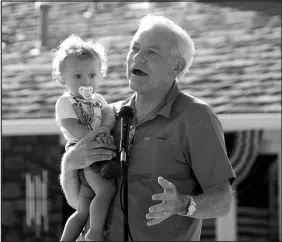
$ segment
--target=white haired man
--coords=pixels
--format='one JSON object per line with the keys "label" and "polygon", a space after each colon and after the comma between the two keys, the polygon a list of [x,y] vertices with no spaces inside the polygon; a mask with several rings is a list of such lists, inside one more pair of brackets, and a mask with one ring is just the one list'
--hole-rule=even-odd
{"label": "white haired man", "polygon": [[[208,104],[191,95],[182,93],[178,88],[177,81],[185,74],[192,64],[194,49],[193,41],[183,29],[172,21],[162,16],[145,16],[131,42],[130,49],[127,56],[127,75],[130,88],[135,91],[132,97],[111,105],[116,113],[123,105],[131,106],[135,113],[132,123],[132,127],[135,131],[129,158],[128,187],[128,215],[130,231],[134,240],[147,241],[199,241],[201,236],[202,219],[214,218],[225,215],[229,211],[232,198],[231,184],[236,177],[227,155],[222,127],[217,117]],[[109,160],[114,156],[114,152],[94,142],[97,133],[93,132],[65,152],[62,162],[61,184],[71,207],[76,207],[77,203],[78,186],[77,169],[81,169],[99,160]],[[118,193],[113,201],[107,224],[107,240],[123,241],[123,218]],[[117,124],[113,135],[117,143],[119,136],[119,123]]]}

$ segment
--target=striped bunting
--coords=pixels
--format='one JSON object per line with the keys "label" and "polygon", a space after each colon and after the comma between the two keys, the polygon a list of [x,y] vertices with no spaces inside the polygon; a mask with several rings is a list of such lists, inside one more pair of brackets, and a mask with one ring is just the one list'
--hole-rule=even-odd
{"label": "striped bunting", "polygon": [[229,158],[234,170],[237,177],[233,184],[235,186],[241,182],[247,177],[250,170],[254,164],[256,160],[259,150],[263,132],[262,130],[250,130],[246,131],[240,131],[234,133],[234,146],[230,153]]}

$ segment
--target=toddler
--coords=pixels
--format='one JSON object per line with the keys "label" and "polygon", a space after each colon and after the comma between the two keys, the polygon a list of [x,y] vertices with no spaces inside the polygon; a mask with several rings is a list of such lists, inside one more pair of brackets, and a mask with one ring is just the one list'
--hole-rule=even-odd
{"label": "toddler", "polygon": [[[61,96],[56,103],[56,121],[60,128],[65,138],[69,142],[76,142],[94,129],[100,127],[104,127],[108,132],[100,133],[96,140],[108,145],[113,143],[110,131],[114,127],[116,120],[113,112],[105,100],[100,94],[96,93],[97,86],[105,74],[107,68],[105,48],[98,42],[87,42],[75,35],[71,35],[60,44],[53,62],[53,68],[52,75],[61,85],[65,85],[68,91]],[[75,241],[86,224],[89,216],[90,218],[90,228],[85,237],[86,241],[103,241],[103,228],[111,202],[116,190],[113,179],[106,179],[97,172],[97,164],[90,165],[92,166],[79,171],[80,183],[78,206],[75,213],[70,216],[66,223],[61,239],[61,241]]]}

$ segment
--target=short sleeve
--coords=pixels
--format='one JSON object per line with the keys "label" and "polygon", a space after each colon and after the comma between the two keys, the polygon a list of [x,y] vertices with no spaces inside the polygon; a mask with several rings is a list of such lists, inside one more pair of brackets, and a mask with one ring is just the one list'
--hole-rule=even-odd
{"label": "short sleeve", "polygon": [[230,180],[231,185],[236,176],[230,162],[228,158],[225,144],[224,135],[223,129],[220,122],[215,114],[210,112],[205,112],[200,118],[194,121],[192,126],[189,132],[189,139],[190,157],[193,171],[203,191],[207,190],[220,183],[226,180]]}
{"label": "short sleeve", "polygon": [[101,110],[102,109],[106,107],[109,107],[108,103],[106,101],[103,96],[97,93],[96,92],[96,97],[99,102],[100,102],[102,106]]}
{"label": "short sleeve", "polygon": [[57,100],[55,108],[56,118],[57,123],[58,121],[63,119],[70,118],[78,119],[78,118],[74,110],[72,105],[67,96],[62,96]]}

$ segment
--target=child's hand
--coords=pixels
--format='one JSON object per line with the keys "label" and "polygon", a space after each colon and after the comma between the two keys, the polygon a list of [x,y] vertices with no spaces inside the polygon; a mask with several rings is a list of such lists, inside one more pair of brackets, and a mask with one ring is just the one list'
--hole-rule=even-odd
{"label": "child's hand", "polygon": [[114,143],[113,138],[110,134],[110,133],[101,132],[101,134],[100,132],[96,138],[96,142],[97,141],[102,144],[111,145]]}

